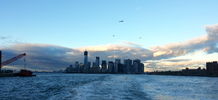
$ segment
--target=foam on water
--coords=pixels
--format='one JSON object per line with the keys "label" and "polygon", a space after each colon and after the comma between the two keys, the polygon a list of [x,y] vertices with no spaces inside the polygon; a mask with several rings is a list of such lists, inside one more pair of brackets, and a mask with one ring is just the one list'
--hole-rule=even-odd
{"label": "foam on water", "polygon": [[128,75],[96,74],[37,74],[37,77],[20,77],[0,78],[0,96],[1,100],[15,99],[18,100],[109,100],[113,99],[120,100],[179,100],[217,100],[218,96],[218,78],[200,77],[194,77],[172,76],[160,76],[138,75]]}

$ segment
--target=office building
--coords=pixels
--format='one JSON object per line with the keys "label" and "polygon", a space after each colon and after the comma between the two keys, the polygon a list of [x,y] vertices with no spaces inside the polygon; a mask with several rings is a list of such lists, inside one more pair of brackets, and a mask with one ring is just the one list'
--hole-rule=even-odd
{"label": "office building", "polygon": [[88,67],[88,51],[84,51],[84,67]]}
{"label": "office building", "polygon": [[101,68],[101,72],[107,72],[108,68],[107,70],[107,64],[106,60],[102,60]]}
{"label": "office building", "polygon": [[206,69],[208,74],[211,75],[218,75],[218,65],[217,61],[212,61],[214,62],[207,62],[206,65]]}
{"label": "office building", "polygon": [[99,66],[100,64],[100,57],[96,57],[96,61],[95,62],[96,66]]}
{"label": "office building", "polygon": [[124,62],[124,70],[123,68],[124,72],[125,73],[131,73],[132,61],[131,59],[125,59]]}
{"label": "office building", "polygon": [[117,73],[118,71],[118,65],[121,64],[121,60],[119,59],[115,59],[114,71],[113,72]]}
{"label": "office building", "polygon": [[140,69],[140,64],[141,66],[140,62],[141,63],[139,59],[135,59],[133,62],[133,64],[132,69],[131,69],[133,73],[139,73]]}
{"label": "office building", "polygon": [[[101,65],[100,64],[100,57],[96,56],[96,58],[94,62],[93,61],[91,66],[91,62],[88,62],[88,51],[84,51],[84,63],[80,63],[77,61],[72,65],[66,68],[66,72],[79,73],[122,73],[131,74],[140,73],[144,73],[144,63],[143,65],[139,59],[132,60],[130,59],[125,59],[123,64],[121,63],[121,59],[115,59],[115,61],[109,61],[108,64],[106,60],[102,60]],[[212,68],[208,67],[209,70]]]}
{"label": "office building", "polygon": [[108,72],[110,73],[114,73],[114,62],[113,61],[109,61],[108,64]]}

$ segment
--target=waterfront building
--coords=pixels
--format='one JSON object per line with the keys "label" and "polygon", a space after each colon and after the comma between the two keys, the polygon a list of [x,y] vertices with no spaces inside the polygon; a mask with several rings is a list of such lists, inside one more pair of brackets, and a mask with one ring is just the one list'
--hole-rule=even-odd
{"label": "waterfront building", "polygon": [[68,73],[74,72],[74,69],[71,64],[69,67],[67,67],[65,71]]}
{"label": "waterfront building", "polygon": [[88,51],[84,51],[84,67],[88,67]]}
{"label": "waterfront building", "polygon": [[78,61],[76,61],[74,65],[76,70],[76,72],[80,72],[80,66]]}
{"label": "waterfront building", "polygon": [[121,60],[119,59],[115,59],[114,71],[113,72],[117,73],[118,71],[118,65],[121,64]]}
{"label": "waterfront building", "polygon": [[218,75],[218,65],[217,61],[212,61],[214,62],[207,62],[206,65],[206,69],[208,74],[211,75]]}
{"label": "waterfront building", "polygon": [[140,63],[139,70],[138,69],[139,73],[144,73],[144,64],[142,63]]}
{"label": "waterfront building", "polygon": [[102,60],[101,68],[101,72],[107,72],[108,68],[107,70],[107,61],[106,60]]}
{"label": "waterfront building", "polygon": [[91,72],[98,73],[100,72],[100,66],[97,66],[96,62],[93,62],[92,66],[91,70],[92,68]]}
{"label": "waterfront building", "polygon": [[124,65],[120,63],[118,65],[118,73],[124,73]]}
{"label": "waterfront building", "polygon": [[138,72],[142,69],[140,69],[141,65],[140,67],[141,64],[139,63],[141,63],[139,59],[135,59],[133,62],[133,65],[131,71],[134,73],[140,73]]}
{"label": "waterfront building", "polygon": [[79,68],[80,72],[84,72],[84,64],[82,63],[79,64],[80,67]]}
{"label": "waterfront building", "polygon": [[132,60],[130,59],[125,59],[124,62],[124,73],[131,73],[131,70],[130,70],[132,66]]}
{"label": "waterfront building", "polygon": [[108,64],[108,72],[111,73],[115,73],[113,72],[114,68],[114,62],[113,61],[109,61]]}
{"label": "waterfront building", "polygon": [[96,66],[99,66],[100,64],[100,57],[96,57],[96,61],[95,62]]}
{"label": "waterfront building", "polygon": [[115,61],[109,61],[108,64],[106,60],[102,60],[101,65],[100,64],[100,57],[96,56],[96,58],[94,62],[93,61],[91,66],[91,62],[88,62],[88,51],[84,51],[84,63],[80,63],[77,61],[72,65],[66,68],[66,72],[81,73],[128,73],[126,74],[143,73],[144,71],[144,63],[143,65],[139,59],[132,60],[130,59],[125,59],[123,64],[121,63],[121,59],[115,59]]}

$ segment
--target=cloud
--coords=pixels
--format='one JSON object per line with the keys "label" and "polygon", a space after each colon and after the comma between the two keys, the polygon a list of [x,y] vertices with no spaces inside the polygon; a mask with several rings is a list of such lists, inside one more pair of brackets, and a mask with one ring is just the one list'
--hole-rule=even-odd
{"label": "cloud", "polygon": [[178,70],[185,69],[187,67],[192,68],[205,67],[205,62],[199,61],[195,61],[186,59],[174,60],[169,59],[167,60],[150,60],[145,62],[144,64],[145,64],[147,69],[145,70],[148,71],[153,71],[160,70],[158,71],[165,70]]}
{"label": "cloud", "polygon": [[[174,70],[183,68],[189,66],[193,67],[198,65],[203,66],[206,60],[193,60],[194,56],[189,54],[193,54],[199,51],[206,53],[208,55],[213,54],[218,52],[217,44],[218,40],[218,24],[214,25],[209,25],[205,27],[207,34],[187,41],[175,43],[168,44],[160,46],[155,46],[149,49],[143,48],[142,46],[132,42],[125,41],[119,44],[110,44],[94,46],[90,46],[78,48],[70,48],[59,46],[47,44],[38,44],[22,43],[18,43],[5,47],[1,47],[1,50],[3,50],[4,60],[8,59],[22,53],[27,53],[26,60],[28,68],[38,70],[57,70],[66,68],[68,65],[72,64],[76,61],[83,62],[83,51],[88,49],[89,53],[89,61],[94,61],[96,56],[99,56],[101,60],[114,60],[114,55],[116,59],[117,58],[126,59],[128,58],[133,59],[137,58],[144,62],[147,70],[151,70],[156,69],[161,70],[165,70],[169,69]],[[23,62],[24,61],[20,60],[10,65],[11,66],[13,65],[20,68],[24,67],[23,66]],[[186,57],[180,58],[185,55]],[[200,56],[196,58],[201,58]],[[190,55],[191,56],[186,56],[186,55]]]}
{"label": "cloud", "polygon": [[125,42],[124,43],[115,45],[116,44],[101,45],[97,46],[93,46],[80,48],[77,49],[81,51],[88,50],[90,53],[90,57],[94,58],[94,56],[99,56],[103,59],[110,60],[112,60],[111,57],[112,59],[115,54],[116,58],[123,58],[121,59],[128,58],[134,59],[138,58],[143,60],[147,60],[152,58],[153,57],[153,53],[150,50],[140,47],[139,48],[137,44],[137,46],[132,44],[131,45]]}
{"label": "cloud", "polygon": [[[39,44],[18,44],[5,48],[2,49],[4,58],[3,60],[5,61],[5,60],[15,56],[16,55],[23,53],[27,53],[27,56],[25,57],[26,61],[28,67],[32,69],[40,69],[49,70],[62,69],[62,68],[67,66],[72,63],[70,62],[74,60],[75,60],[73,56],[78,54],[80,51],[63,47],[51,45]],[[12,64],[10,65],[12,65],[22,68],[23,64],[24,64],[23,60],[20,60]],[[75,54],[72,54],[73,53]]]}
{"label": "cloud", "polygon": [[203,37],[199,37],[188,41],[178,43],[174,43],[161,46],[152,47],[152,49],[151,49],[154,53],[154,57],[162,59],[160,58],[166,58],[179,56],[187,54],[191,52],[193,52],[197,50],[205,48],[207,46],[206,41],[207,43],[207,36],[201,36]]}
{"label": "cloud", "polygon": [[[25,57],[28,68],[38,70],[47,70],[47,71],[63,69],[77,61],[83,62],[83,54],[84,50],[88,50],[89,52],[89,61],[94,61],[96,56],[98,56],[103,60],[115,60],[112,56],[116,55],[116,58],[120,58],[122,59],[129,58],[134,59],[139,58],[143,60],[146,60],[152,58],[152,52],[146,49],[142,48],[137,48],[129,45],[123,46],[125,45],[113,45],[111,44],[99,46],[94,46],[79,48],[68,48],[54,45],[44,44],[32,44],[23,43],[19,44],[16,44],[6,48],[2,48],[3,54],[4,55],[3,59],[5,62],[5,60],[15,56],[22,53],[27,53],[27,56]],[[14,63],[9,65],[13,65],[22,69],[24,64],[23,60],[19,60]]]}
{"label": "cloud", "polygon": [[206,30],[207,34],[203,36],[192,39],[187,41],[175,43],[173,43],[161,46],[156,46],[151,48],[151,52],[152,51],[154,52],[154,56],[156,59],[160,59],[174,57],[180,56],[197,51],[198,50],[203,50],[208,53],[211,53],[218,52],[217,44],[218,40],[218,24],[216,24],[214,25],[206,26]]}
{"label": "cloud", "polygon": [[[207,61],[215,60],[216,59],[211,59],[211,55],[209,54],[216,55],[217,55],[218,51],[217,42],[218,44],[218,24],[214,24],[216,25],[209,25],[205,27],[206,29],[207,34],[187,41],[180,42],[167,44],[165,45],[152,47],[150,50],[153,52],[153,59],[144,63],[148,65],[147,66],[148,68],[152,67],[153,68],[152,70],[176,70],[186,67],[205,67],[206,60]],[[183,57],[183,59],[177,59],[180,58]],[[195,56],[198,55],[200,56]]]}

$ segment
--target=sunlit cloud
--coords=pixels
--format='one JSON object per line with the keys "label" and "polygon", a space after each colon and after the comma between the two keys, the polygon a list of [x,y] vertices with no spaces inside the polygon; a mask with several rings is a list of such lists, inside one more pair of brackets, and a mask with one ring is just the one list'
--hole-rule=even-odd
{"label": "sunlit cloud", "polygon": [[[26,57],[28,65],[30,69],[43,70],[54,70],[63,69],[77,61],[83,62],[83,51],[89,51],[89,61],[94,61],[96,56],[99,56],[101,60],[114,60],[114,58],[127,59],[134,59],[139,58],[145,65],[145,71],[158,70],[176,70],[187,67],[192,67],[192,68],[200,66],[204,66],[206,61],[217,60],[218,56],[218,49],[217,45],[218,39],[218,24],[206,26],[206,30],[207,34],[190,40],[176,43],[172,43],[164,45],[159,46],[155,46],[148,49],[143,47],[143,46],[133,42],[125,41],[118,44],[109,44],[83,47],[79,48],[69,48],[55,45],[45,44],[18,43],[11,45],[7,47],[1,47],[4,55],[3,60],[9,59],[9,58],[24,52],[27,53],[27,57]],[[20,60],[12,64],[17,67],[22,67],[22,61]]]}
{"label": "sunlit cloud", "polygon": [[175,56],[179,56],[184,55],[189,53],[194,52],[197,50],[203,50],[208,53],[210,53],[217,52],[218,50],[217,45],[218,39],[218,24],[214,24],[216,25],[212,25],[206,26],[206,30],[207,34],[203,36],[198,37],[187,41],[175,43],[167,44],[165,45],[152,47],[151,49],[154,53],[154,56],[157,57],[162,57],[160,58],[166,57],[166,58]]}

